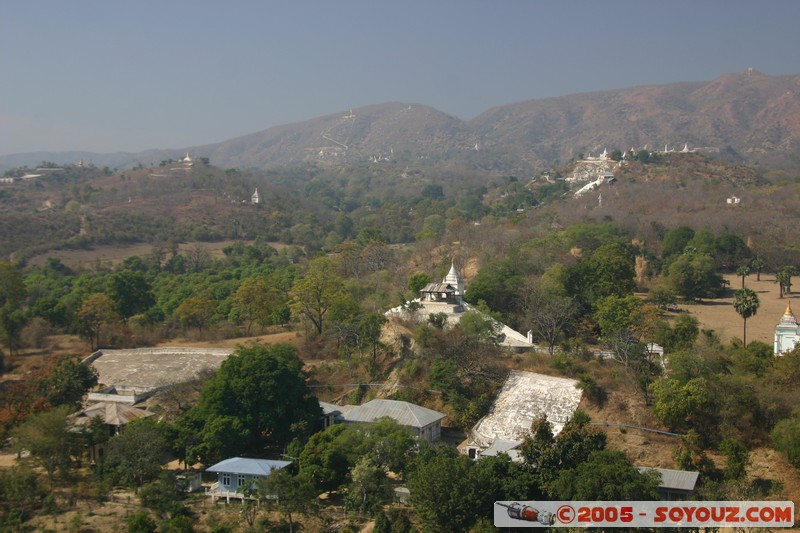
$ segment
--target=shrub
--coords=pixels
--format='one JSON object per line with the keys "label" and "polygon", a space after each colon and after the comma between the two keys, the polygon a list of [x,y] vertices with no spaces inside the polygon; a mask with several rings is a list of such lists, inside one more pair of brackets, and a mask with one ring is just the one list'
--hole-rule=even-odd
{"label": "shrub", "polygon": [[128,533],[154,533],[156,530],[156,523],[149,515],[143,512],[132,514],[126,521]]}

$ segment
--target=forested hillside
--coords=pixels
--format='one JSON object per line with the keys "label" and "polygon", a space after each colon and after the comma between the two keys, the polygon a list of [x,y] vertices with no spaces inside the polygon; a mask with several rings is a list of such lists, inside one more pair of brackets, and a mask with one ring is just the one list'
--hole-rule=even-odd
{"label": "forested hillside", "polygon": [[[568,181],[574,162],[535,177],[463,175],[449,170],[421,173],[375,163],[336,168],[307,164],[266,171],[223,170],[198,160],[191,166],[173,162],[121,172],[74,165],[38,178],[0,184],[0,334],[5,375],[0,390],[0,432],[31,453],[27,462],[0,471],[0,517],[5,525],[25,523],[48,527],[58,511],[74,512],[79,500],[108,500],[114,488],[137,489],[137,519],[169,528],[190,519],[198,530],[234,530],[195,500],[183,500],[162,464],[164,457],[206,465],[230,456],[289,457],[295,464],[250,493],[273,510],[241,504],[246,527],[268,528],[300,521],[308,530],[355,529],[374,519],[376,531],[390,531],[390,521],[407,531],[481,531],[489,527],[494,500],[655,499],[658,480],[633,468],[640,465],[700,471],[696,497],[706,499],[797,499],[799,421],[795,415],[800,349],[775,358],[770,345],[747,341],[746,324],[766,295],[746,293],[748,280],[768,273],[778,280],[775,297],[793,299],[792,281],[800,264],[792,220],[799,199],[796,175],[727,165],[698,154],[628,153],[610,180],[581,196]],[[202,343],[230,339],[242,343],[216,373],[156,396],[148,406],[160,415],[133,423],[114,438],[91,430],[77,435],[65,429],[84,391],[96,385],[97,376],[74,360],[98,348],[153,346],[167,342]],[[520,449],[520,463],[504,455],[475,462],[456,453],[453,446],[485,414],[507,373],[516,368],[575,378],[585,395],[580,409],[557,437],[546,420],[538,420]],[[445,444],[422,444],[394,423],[384,422],[367,431],[339,424],[321,430],[317,399],[356,404],[375,397],[409,401],[446,413]],[[408,304],[428,282],[441,280],[454,263],[466,279],[466,301],[474,307],[459,324],[448,328],[440,315],[421,316]],[[726,342],[696,319],[690,307],[734,293],[743,336]],[[116,263],[76,267],[55,252],[132,243],[150,245],[151,251]],[[534,336],[537,348],[522,354],[501,347],[495,319]],[[625,424],[678,434],[635,441],[627,432],[596,427],[591,422]],[[69,335],[81,339],[86,349],[57,358],[53,338]],[[87,467],[83,449],[102,442],[109,447],[106,461]],[[259,335],[291,332],[292,344],[245,344]],[[410,506],[391,506],[392,489],[401,483],[411,490]],[[780,464],[764,478],[759,459],[767,454]],[[406,304],[405,319],[386,318],[385,310]],[[221,240],[232,241],[215,257],[207,247]],[[650,342],[664,346],[665,358],[644,349]],[[68,498],[69,489],[79,483],[83,492]],[[277,503],[267,494],[291,494]]]}

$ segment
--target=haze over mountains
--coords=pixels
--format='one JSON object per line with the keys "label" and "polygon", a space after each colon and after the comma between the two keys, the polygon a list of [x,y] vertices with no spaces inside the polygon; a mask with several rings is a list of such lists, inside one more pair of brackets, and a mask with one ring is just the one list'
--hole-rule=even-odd
{"label": "haze over mountains", "polygon": [[770,166],[782,166],[796,159],[800,145],[800,75],[774,77],[751,71],[726,75],[710,82],[689,82],[606,91],[527,101],[493,108],[466,122],[424,105],[392,102],[346,110],[303,122],[275,127],[215,144],[135,153],[96,154],[85,152],[42,152],[0,156],[0,170],[23,165],[35,165],[43,160],[65,163],[81,159],[121,169],[139,164],[158,165],[162,160],[181,157],[187,150],[195,157],[208,157],[213,165],[225,168],[263,168],[313,163],[324,165],[357,165],[389,161],[415,169],[436,166],[504,173],[531,174],[588,153],[631,148],[663,149],[665,145],[680,150],[687,142],[690,148],[701,148],[732,161],[757,161]]}

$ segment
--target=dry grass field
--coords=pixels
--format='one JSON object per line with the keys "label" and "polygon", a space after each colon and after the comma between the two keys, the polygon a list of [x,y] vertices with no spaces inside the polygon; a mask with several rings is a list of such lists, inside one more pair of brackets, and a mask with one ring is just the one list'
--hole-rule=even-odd
{"label": "dry grass field", "polygon": [[[128,245],[109,245],[97,246],[91,249],[59,250],[53,250],[29,259],[28,264],[38,266],[44,265],[47,259],[51,257],[58,258],[68,267],[76,269],[85,268],[90,269],[99,264],[104,267],[114,267],[129,257],[137,256],[141,257],[150,255],[154,247],[150,244],[143,243]],[[179,245],[179,250],[182,255],[197,246],[202,246],[209,253],[212,258],[220,258],[224,257],[223,249],[237,242],[233,240],[226,240],[217,242],[195,242],[183,243]],[[269,243],[273,248],[280,249],[287,246],[279,243]],[[253,241],[244,241],[245,244],[252,244]]]}
{"label": "dry grass field", "polygon": [[[747,320],[747,341],[760,341],[772,346],[774,339],[774,329],[785,312],[787,304],[791,302],[793,311],[800,317],[800,293],[794,292],[780,299],[778,295],[778,287],[773,274],[761,274],[761,281],[756,281],[756,274],[746,277],[745,286],[755,291],[760,299],[760,306],[756,314]],[[705,300],[701,303],[690,305],[680,305],[681,309],[689,312],[696,316],[704,329],[713,329],[724,343],[734,338],[742,339],[743,331],[743,322],[732,306],[734,292],[741,288],[741,278],[734,275],[727,275],[724,277],[730,281],[730,286],[724,298]]]}

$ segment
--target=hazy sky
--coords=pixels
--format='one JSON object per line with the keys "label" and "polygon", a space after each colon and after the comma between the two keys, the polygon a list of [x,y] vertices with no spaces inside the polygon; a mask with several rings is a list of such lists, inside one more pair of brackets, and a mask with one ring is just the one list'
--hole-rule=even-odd
{"label": "hazy sky", "polygon": [[467,0],[214,1],[0,0],[0,154],[41,150],[136,151],[151,148],[177,148],[221,141],[274,126],[390,101],[425,104],[467,121],[496,105],[568,94],[672,82],[709,80],[750,67],[769,75],[800,74],[800,1],[710,0],[675,1]]}

